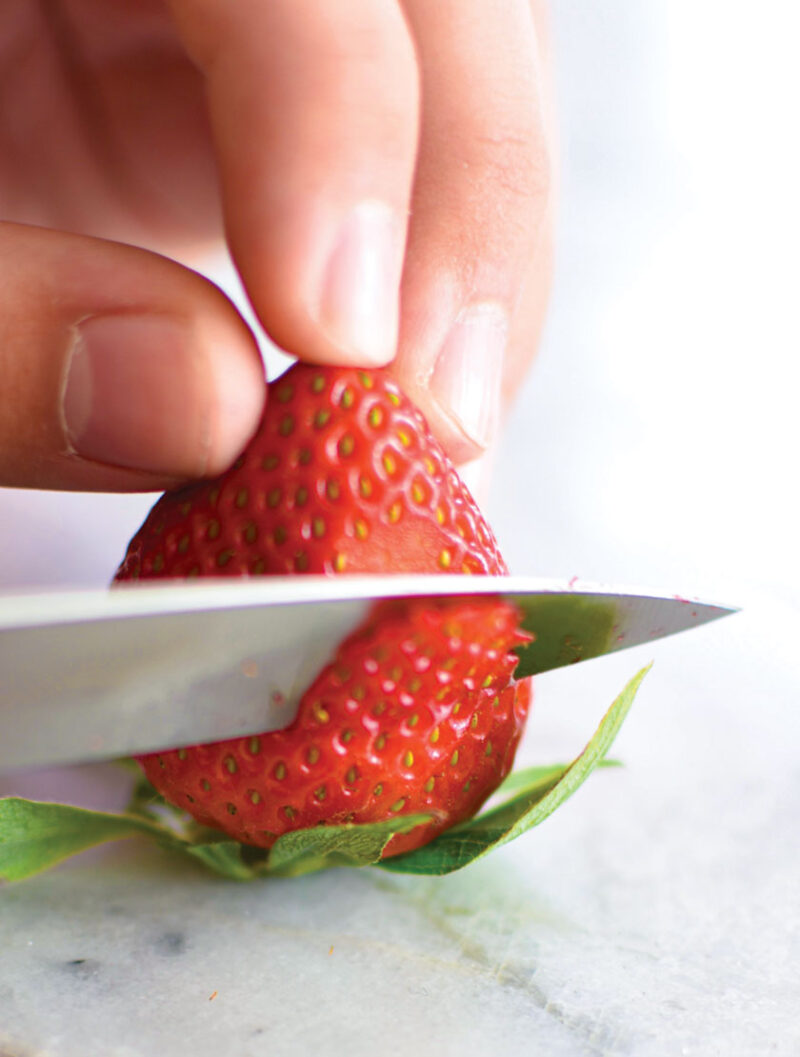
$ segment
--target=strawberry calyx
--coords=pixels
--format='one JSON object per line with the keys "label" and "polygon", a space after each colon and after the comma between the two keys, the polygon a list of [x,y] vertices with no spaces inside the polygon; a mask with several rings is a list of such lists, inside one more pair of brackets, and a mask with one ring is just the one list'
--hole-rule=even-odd
{"label": "strawberry calyx", "polygon": [[607,711],[586,747],[571,763],[513,771],[484,811],[440,834],[428,844],[391,858],[382,855],[389,841],[425,821],[417,815],[402,814],[384,822],[317,826],[284,834],[268,849],[254,848],[226,838],[217,831],[200,829],[183,811],[164,802],[143,778],[127,812],[120,814],[94,811],[69,805],[31,801],[15,797],[0,798],[0,881],[18,881],[36,874],[78,852],[104,842],[146,836],[174,853],[185,855],[225,878],[242,881],[277,876],[295,876],[330,867],[374,865],[394,872],[439,876],[461,869],[541,823],[560,807],[596,768],[615,763],[605,757],[630,708],[648,668],[643,669],[632,678]]}

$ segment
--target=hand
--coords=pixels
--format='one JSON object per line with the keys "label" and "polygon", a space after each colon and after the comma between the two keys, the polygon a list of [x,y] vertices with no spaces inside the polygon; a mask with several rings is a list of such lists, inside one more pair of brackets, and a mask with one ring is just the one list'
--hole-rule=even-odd
{"label": "hand", "polygon": [[0,484],[112,490],[155,489],[222,470],[243,446],[257,424],[266,391],[256,341],[234,307],[214,286],[182,264],[224,232],[259,322],[281,347],[309,362],[388,364],[458,463],[477,457],[491,442],[504,404],[515,391],[535,349],[546,299],[550,264],[548,123],[540,12],[526,0],[245,0],[42,0],[11,0],[0,13],[2,104],[0,128]]}

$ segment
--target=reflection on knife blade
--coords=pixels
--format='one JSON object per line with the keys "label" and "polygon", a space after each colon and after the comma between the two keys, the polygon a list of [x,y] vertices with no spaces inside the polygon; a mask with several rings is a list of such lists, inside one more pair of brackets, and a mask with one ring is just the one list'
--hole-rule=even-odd
{"label": "reflection on knife blade", "polygon": [[733,612],[730,608],[670,595],[519,577],[404,576],[323,578],[307,577],[138,586],[112,591],[17,595],[0,599],[0,669],[4,674],[0,700],[0,770],[112,757],[168,746],[209,741],[283,727],[293,719],[300,694],[346,635],[363,620],[372,601],[388,597],[438,597],[465,594],[500,594],[522,608],[524,625],[536,638],[520,651],[519,675],[535,674],[671,634]]}

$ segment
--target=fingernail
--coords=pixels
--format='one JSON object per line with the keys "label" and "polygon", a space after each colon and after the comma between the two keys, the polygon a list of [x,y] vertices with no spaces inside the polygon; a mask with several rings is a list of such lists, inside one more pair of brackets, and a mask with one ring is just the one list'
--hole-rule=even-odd
{"label": "fingernail", "polygon": [[482,303],[463,310],[456,319],[437,358],[430,384],[432,394],[444,413],[457,425],[468,440],[481,450],[488,446],[496,431],[499,413],[503,365],[508,329],[507,317],[501,306],[491,303]]}
{"label": "fingernail", "polygon": [[258,390],[252,396],[246,392],[238,405],[230,392],[243,382],[236,357],[230,357],[232,378],[220,372],[210,356],[198,347],[190,326],[176,319],[156,316],[112,315],[88,318],[77,326],[63,386],[62,415],[66,437],[74,453],[92,460],[158,474],[183,477],[203,474],[208,466],[212,446],[218,447],[226,431],[235,432],[243,413],[242,404],[260,398]]}
{"label": "fingernail", "polygon": [[396,213],[384,203],[369,200],[357,206],[344,221],[328,261],[323,280],[318,309],[318,322],[347,359],[379,365],[389,362],[395,353],[397,337],[399,290],[402,266],[403,232]]}

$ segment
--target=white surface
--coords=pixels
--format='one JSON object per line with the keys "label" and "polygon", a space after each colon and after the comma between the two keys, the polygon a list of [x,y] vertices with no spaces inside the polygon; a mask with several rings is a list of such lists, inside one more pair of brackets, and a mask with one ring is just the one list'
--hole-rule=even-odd
{"label": "white surface", "polygon": [[[564,154],[560,255],[552,314],[539,366],[523,391],[500,456],[489,513],[514,572],[657,584],[745,606],[742,614],[681,637],[543,677],[520,763],[574,754],[629,674],[652,657],[656,662],[614,750],[627,767],[596,775],[552,820],[490,859],[442,881],[402,878],[366,870],[246,887],[217,881],[133,842],[100,858],[93,855],[0,894],[0,1053],[93,1057],[204,1054],[476,1054],[795,1055],[800,1052],[800,770],[798,763],[800,592],[797,552],[797,267],[796,22],[789,4],[654,3],[589,5],[565,0],[555,5]],[[104,583],[150,499],[8,494],[1,500],[0,573],[8,584]],[[119,800],[118,779],[102,768],[74,775],[87,804]],[[64,788],[59,774],[18,780],[31,795]]]}

